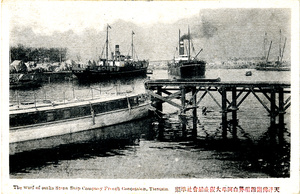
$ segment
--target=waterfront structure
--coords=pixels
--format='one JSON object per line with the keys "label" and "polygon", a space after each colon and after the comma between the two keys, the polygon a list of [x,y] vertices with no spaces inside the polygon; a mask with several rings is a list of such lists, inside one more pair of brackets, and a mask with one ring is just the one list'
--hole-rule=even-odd
{"label": "waterfront structure", "polygon": [[[238,111],[240,106],[249,95],[253,94],[258,101],[266,110],[269,114],[270,120],[270,125],[269,130],[273,141],[278,137],[279,143],[283,143],[283,134],[285,127],[284,118],[285,112],[291,105],[290,87],[290,83],[286,82],[263,82],[231,81],[226,82],[218,80],[209,80],[205,81],[201,80],[190,80],[186,79],[176,80],[168,80],[149,80],[145,82],[145,87],[152,98],[153,109],[160,118],[163,114],[163,109],[162,104],[167,103],[179,109],[179,116],[185,117],[187,111],[192,110],[193,123],[192,134],[193,139],[197,141],[197,123],[199,119],[197,116],[197,109],[204,97],[208,94],[221,110],[222,116],[222,121],[221,125],[222,129],[222,135],[223,139],[227,139],[227,134],[230,124],[232,128],[232,134],[234,139],[237,139],[237,128],[241,126],[238,125]],[[185,122],[182,122],[182,130],[183,136],[187,136],[186,126]],[[221,96],[221,101],[213,96],[211,92],[218,92]],[[181,105],[173,101],[175,99],[181,99]],[[200,98],[198,100],[197,95],[199,92],[203,92]],[[228,120],[228,115],[230,112],[232,116],[232,120]],[[259,93],[263,94],[267,100],[263,100]],[[160,137],[163,133],[163,128],[160,126]],[[231,99],[226,98],[228,93],[231,93]],[[191,98],[187,99],[187,93],[191,93]]]}

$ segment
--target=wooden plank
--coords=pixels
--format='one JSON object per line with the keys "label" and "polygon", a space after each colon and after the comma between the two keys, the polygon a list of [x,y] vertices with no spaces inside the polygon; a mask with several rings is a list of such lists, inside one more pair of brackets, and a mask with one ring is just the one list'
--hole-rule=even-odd
{"label": "wooden plank", "polygon": [[[216,103],[221,109],[222,107],[214,97],[208,90],[206,90],[207,92]],[[225,99],[225,101],[226,101],[226,100]]]}
{"label": "wooden plank", "polygon": [[149,90],[148,93],[152,96],[163,101],[164,102],[166,102],[180,109],[181,110],[184,108],[180,105],[176,103],[161,96],[157,94],[156,94],[153,92]]}
{"label": "wooden plank", "polygon": [[248,91],[244,97],[242,99],[237,105],[237,109],[247,97],[251,92],[252,91]]}
{"label": "wooden plank", "polygon": [[146,89],[147,88],[157,86],[191,86],[189,87],[198,86],[212,86],[219,87],[224,86],[228,88],[233,87],[249,87],[247,88],[254,87],[262,87],[266,88],[275,87],[280,88],[278,87],[285,88],[290,88],[291,86],[290,82],[286,82],[270,81],[266,82],[258,81],[229,81],[223,82],[225,81],[217,82],[207,82],[183,80],[156,80],[149,80],[145,82]]}
{"label": "wooden plank", "polygon": [[270,109],[261,101],[263,100],[260,100],[260,99],[257,95],[252,89],[251,87],[250,89],[253,94],[257,99],[269,113],[271,113]]}

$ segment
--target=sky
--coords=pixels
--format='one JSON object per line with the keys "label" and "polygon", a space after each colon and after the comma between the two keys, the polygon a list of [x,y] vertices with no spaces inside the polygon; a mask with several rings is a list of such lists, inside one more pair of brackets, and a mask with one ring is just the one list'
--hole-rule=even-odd
{"label": "sky", "polygon": [[64,2],[53,2],[41,3],[31,2],[19,3],[10,5],[11,23],[18,25],[32,26],[35,33],[43,33],[50,34],[55,31],[65,32],[63,31],[73,30],[76,32],[81,32],[88,28],[92,27],[98,30],[104,28],[107,23],[112,23],[117,20],[120,19],[140,25],[149,25],[157,23],[155,22],[168,23],[172,23],[182,18],[191,17],[199,12],[199,7],[191,2],[187,3],[177,2],[173,3],[167,2],[162,2],[158,4],[151,2],[143,1],[145,2],[135,2],[133,5],[132,2],[73,2],[68,1]]}
{"label": "sky", "polygon": [[94,59],[98,58],[105,42],[107,23],[112,27],[109,31],[110,51],[114,51],[114,45],[119,43],[121,53],[129,55],[131,36],[131,31],[135,32],[134,39],[135,49],[140,58],[152,60],[169,60],[174,57],[178,43],[178,34],[180,29],[182,35],[186,34],[189,27],[193,38],[193,47],[195,54],[203,47],[201,55],[204,59],[215,60],[237,57],[260,57],[265,53],[262,49],[265,33],[267,33],[268,47],[271,40],[273,41],[270,57],[275,58],[278,52],[279,42],[279,31],[282,30],[282,40],[281,47],[283,47],[284,39],[287,38],[284,59],[290,59],[291,35],[291,11],[288,6],[274,4],[275,8],[271,8],[263,4],[258,5],[252,4],[252,9],[246,8],[242,5],[229,6],[219,2],[214,3],[193,1],[159,2],[148,1],[138,2],[94,2],[90,1],[82,2],[66,1],[58,2],[46,1],[42,2],[32,1],[18,2],[12,1],[7,4],[9,19],[9,46],[20,44],[31,47],[67,47],[70,59]]}

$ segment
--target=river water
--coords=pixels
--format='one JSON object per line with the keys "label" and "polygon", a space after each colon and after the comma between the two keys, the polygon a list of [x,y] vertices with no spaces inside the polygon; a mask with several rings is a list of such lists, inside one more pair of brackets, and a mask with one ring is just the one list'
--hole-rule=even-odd
{"label": "river water", "polygon": [[[269,148],[266,135],[270,120],[267,112],[253,95],[249,95],[240,108],[238,112],[239,125],[241,126],[238,130],[239,146],[223,146],[220,138],[222,133],[220,129],[221,116],[219,108],[208,95],[203,100],[200,105],[208,110],[206,115],[202,115],[200,108],[198,113],[199,119],[198,136],[204,140],[196,144],[188,141],[158,141],[153,119],[145,119],[112,127],[120,129],[129,128],[136,132],[128,141],[110,141],[96,142],[66,146],[49,150],[43,150],[21,154],[16,156],[10,156],[10,178],[42,179],[55,178],[73,179],[78,178],[101,179],[151,179],[174,178],[252,178],[285,177],[289,176],[290,109],[285,116],[286,128],[285,136],[286,144],[276,150],[276,154],[265,157],[265,153],[273,153]],[[40,88],[28,90],[10,90],[10,104],[15,104],[21,101],[40,101],[47,99],[58,102],[65,102],[75,99],[95,98],[99,96],[104,98],[114,95],[124,95],[128,93],[138,93],[145,92],[144,83],[147,78],[115,80],[98,83],[79,83],[75,80],[68,80],[61,82],[44,83]],[[262,71],[251,70],[253,76],[245,76],[246,69],[211,69],[206,72],[206,78],[215,78],[220,77],[222,81],[290,81],[290,72]],[[167,70],[154,70],[151,79],[161,79],[168,78]],[[177,109],[164,104],[164,111],[171,114],[176,113]],[[177,119],[175,114],[171,119]]]}

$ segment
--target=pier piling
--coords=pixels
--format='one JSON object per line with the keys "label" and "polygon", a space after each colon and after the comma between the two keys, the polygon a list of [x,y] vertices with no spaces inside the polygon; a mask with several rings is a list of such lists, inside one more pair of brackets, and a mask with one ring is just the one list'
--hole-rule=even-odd
{"label": "pier piling", "polygon": [[[192,139],[197,140],[197,125],[198,121],[197,113],[197,109],[204,97],[208,94],[221,110],[222,122],[221,121],[222,133],[222,137],[225,141],[228,137],[228,128],[231,127],[232,138],[237,140],[237,128],[242,126],[238,126],[238,111],[240,106],[245,100],[252,93],[258,101],[269,114],[270,122],[269,132],[271,141],[276,141],[277,136],[279,143],[283,143],[283,135],[285,128],[284,118],[286,109],[288,109],[291,104],[290,89],[290,83],[286,82],[225,82],[210,80],[190,80],[186,79],[169,80],[166,79],[162,80],[149,80],[145,82],[145,87],[151,96],[154,103],[157,114],[162,118],[162,104],[167,103],[179,109],[182,127],[183,137],[187,137],[187,127],[186,116],[187,111],[192,110],[192,117],[193,121],[192,128]],[[211,94],[214,92],[221,94],[221,102]],[[163,126],[160,124],[159,137],[163,139]],[[203,93],[199,99],[197,99],[197,93],[203,90]],[[231,93],[231,99],[228,100],[227,93]],[[180,104],[174,101],[174,99],[180,99]],[[228,120],[228,114],[231,113],[231,121]],[[278,93],[278,101],[276,98]],[[188,100],[188,96],[192,96]],[[187,94],[191,92],[191,95]],[[263,96],[266,99],[262,99]]]}
{"label": "pier piling", "polygon": [[192,97],[193,113],[193,123],[192,134],[193,140],[196,140],[197,138],[197,120],[198,122],[197,113],[197,96],[196,87],[193,87],[192,90]]}
{"label": "pier piling", "polygon": [[233,87],[231,88],[232,92],[232,109],[231,107],[232,113],[232,131],[233,139],[237,139],[237,127],[238,123],[237,118],[237,110],[238,110],[237,106],[237,102],[236,87]]}
{"label": "pier piling", "polygon": [[183,138],[186,138],[187,137],[186,124],[186,116],[185,118],[186,114],[185,116],[186,111],[185,109],[186,107],[185,102],[186,104],[185,100],[186,102],[186,94],[185,87],[181,87],[181,99],[182,111],[181,109],[182,118],[183,122],[182,120],[182,130]]}
{"label": "pier piling", "polygon": [[226,89],[225,87],[221,87],[222,95],[222,135],[223,139],[226,139],[227,137],[227,125],[228,127],[227,120],[227,103],[226,101],[227,97],[226,93]]}

